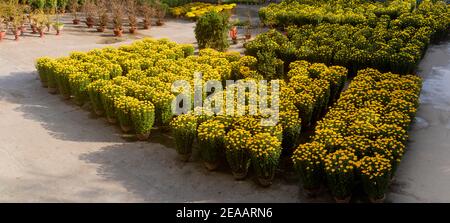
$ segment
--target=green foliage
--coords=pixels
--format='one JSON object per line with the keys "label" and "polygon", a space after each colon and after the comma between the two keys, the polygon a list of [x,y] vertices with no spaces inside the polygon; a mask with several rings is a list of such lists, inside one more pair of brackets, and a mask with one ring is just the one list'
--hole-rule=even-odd
{"label": "green foliage", "polygon": [[279,79],[283,79],[284,72],[283,69],[283,61],[277,58],[276,57],[275,53],[272,51],[261,51],[257,53],[256,57],[258,61],[257,68],[257,69],[263,76],[265,78],[268,80]]}
{"label": "green foliage", "polygon": [[69,1],[67,0],[57,0],[57,4],[58,10],[65,10],[67,6]]}
{"label": "green foliage", "polygon": [[33,9],[44,10],[44,9],[46,5],[46,0],[31,0],[31,6]]}
{"label": "green foliage", "polygon": [[188,44],[181,44],[183,52],[184,52],[184,57],[187,57],[193,55],[195,50],[193,46],[194,45]]}
{"label": "green foliage", "polygon": [[52,13],[54,9],[55,10],[56,10],[58,6],[58,0],[46,0],[45,7],[46,9],[51,11]]}
{"label": "green foliage", "polygon": [[200,49],[207,48],[212,48],[217,50],[222,51],[226,50],[229,46],[227,35],[228,31],[228,22],[229,16],[225,14],[214,12],[209,12],[199,18],[196,25],[195,30],[195,35]]}
{"label": "green foliage", "polygon": [[162,4],[163,3],[169,6],[170,7],[174,7],[179,6],[192,2],[192,0],[162,0]]}

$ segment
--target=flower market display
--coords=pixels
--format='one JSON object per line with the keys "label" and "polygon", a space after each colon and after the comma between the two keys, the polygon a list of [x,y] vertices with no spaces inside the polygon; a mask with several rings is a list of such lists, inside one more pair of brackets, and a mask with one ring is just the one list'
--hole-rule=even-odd
{"label": "flower market display", "polygon": [[[69,56],[57,58],[42,57],[35,62],[41,84],[52,94],[58,94],[90,109],[99,117],[105,117],[107,122],[118,125],[124,133],[134,135],[137,140],[147,141],[153,131],[170,132],[179,159],[185,162],[199,158],[208,171],[227,169],[237,181],[245,179],[252,174],[260,186],[269,187],[278,173],[293,170],[301,179],[302,190],[310,197],[317,196],[325,186],[338,203],[348,203],[357,192],[363,191],[371,203],[384,201],[386,192],[406,150],[408,131],[418,109],[422,80],[413,74],[430,44],[448,35],[450,24],[450,15],[447,5],[439,1],[423,1],[395,0],[388,3],[360,1],[299,0],[272,4],[259,10],[262,22],[274,28],[244,43],[245,55],[235,52],[220,52],[209,47],[225,51],[228,45],[227,26],[218,33],[210,30],[212,22],[224,24],[230,19],[219,12],[232,10],[237,4],[217,5],[197,2],[171,8],[172,15],[196,19],[200,16],[214,18],[207,21],[199,19],[195,31],[196,36],[208,37],[207,41],[197,41],[199,49],[196,55],[194,45],[178,44],[165,39],[145,39],[115,48],[107,47],[86,52],[72,52]],[[179,96],[194,97],[194,101],[179,101]],[[183,112],[173,111],[175,106],[186,108]],[[222,88],[207,86],[212,80]],[[184,82],[183,87],[175,87],[176,82]],[[264,125],[262,120],[270,120],[272,125]],[[275,117],[272,110],[276,110],[276,122],[269,118]],[[212,31],[206,36],[202,31]],[[202,106],[196,102],[200,97]]]}
{"label": "flower market display", "polygon": [[[411,12],[417,7],[421,10],[428,10],[439,5],[440,8],[443,2],[433,4],[434,1],[422,1],[420,5],[416,5],[416,0],[394,0],[387,3],[379,1],[347,1],[343,0],[337,1],[326,1],[322,0],[314,1],[308,1],[302,0],[300,1],[284,1],[278,4],[273,3],[260,9],[259,14],[261,21],[265,24],[271,26],[286,27],[292,25],[302,25],[311,24],[315,25],[323,23],[342,24],[349,24],[353,25],[362,24],[375,24],[380,18],[395,19],[404,16],[410,16]],[[440,15],[433,14],[432,17]]]}
{"label": "flower market display", "polygon": [[296,169],[300,174],[305,190],[310,191],[317,191],[322,183],[328,185],[337,202],[348,201],[356,187],[362,186],[365,192],[372,201],[382,200],[392,177],[405,152],[405,147],[408,136],[407,132],[416,112],[418,105],[418,100],[421,88],[421,80],[418,76],[408,75],[402,76],[390,73],[382,73],[373,69],[361,70],[341,96],[328,112],[324,118],[318,122],[311,142],[299,146],[292,157]]}
{"label": "flower market display", "polygon": [[[241,115],[237,114],[208,115],[214,113],[205,110],[203,114],[196,114],[197,106],[192,112],[174,117],[171,108],[172,101],[178,93],[170,91],[172,83],[177,80],[185,80],[194,85],[194,72],[202,72],[204,81],[211,80],[225,81],[230,79],[235,80],[256,81],[263,80],[266,76],[258,70],[256,58],[249,56],[241,56],[237,53],[231,52],[224,53],[209,49],[200,50],[198,57],[193,55],[192,45],[177,44],[164,39],[159,40],[146,39],[116,48],[108,47],[87,52],[72,52],[70,56],[53,59],[44,57],[37,60],[36,65],[42,85],[48,88],[50,93],[59,93],[66,99],[73,98],[76,104],[81,105],[88,103],[96,115],[106,117],[107,122],[118,124],[124,133],[134,133],[139,140],[146,140],[154,127],[162,129],[170,128],[176,143],[176,148],[182,160],[188,161],[196,144],[207,169],[215,170],[222,161],[228,163],[236,179],[244,179],[250,166],[256,171],[260,184],[266,186],[270,185],[275,174],[282,150],[291,151],[299,144],[302,127],[309,128],[325,114],[328,106],[338,98],[347,78],[347,68],[303,61],[296,61],[290,64],[290,70],[286,75],[280,76],[280,97],[268,94],[266,98],[258,100],[279,101],[279,122],[274,126],[262,126],[260,119],[266,115],[262,113]],[[249,111],[250,106],[244,97],[243,110]],[[239,108],[241,99],[234,97],[233,102]],[[247,83],[237,81],[233,86],[238,91],[240,84]],[[247,97],[256,97],[256,92],[246,92]]]}
{"label": "flower market display", "polygon": [[[262,126],[259,119],[264,114],[238,116],[224,114],[216,116],[208,115],[199,116],[194,113],[182,114],[172,120],[171,125],[178,151],[182,160],[187,161],[193,149],[193,143],[196,137],[202,160],[210,171],[218,168],[220,160],[224,160],[228,163],[235,178],[239,180],[245,178],[250,166],[256,171],[259,183],[263,186],[269,186],[275,174],[275,170],[278,166],[282,149],[288,152],[298,145],[302,127],[310,127],[324,114],[328,106],[337,99],[345,83],[347,72],[345,68],[336,66],[328,67],[323,64],[311,64],[305,61],[297,61],[291,64],[291,70],[288,74],[288,82],[281,81],[280,98],[280,115],[278,124],[272,127]],[[239,64],[243,67],[250,66],[257,61],[253,58],[245,56],[231,63]],[[255,74],[255,76],[247,76],[246,80],[261,78],[262,75]],[[233,72],[236,77],[241,78],[243,74],[239,71]]]}
{"label": "flower market display", "polygon": [[235,3],[217,5],[209,3],[199,2],[192,2],[194,3],[189,3],[184,5],[172,8],[170,10],[173,16],[178,17],[184,17],[195,20],[206,13],[212,11],[219,12],[223,12],[230,11],[236,7]]}
{"label": "flower market display", "polygon": [[[430,42],[441,39],[447,36],[450,25],[450,16],[449,9],[446,4],[440,1],[433,3],[429,1],[424,1],[413,10],[387,10],[383,12],[374,12],[370,19],[364,22],[353,23],[349,22],[331,22],[325,21],[318,23],[308,22],[292,23],[299,26],[288,27],[289,22],[281,22],[286,26],[287,37],[273,30],[259,36],[254,40],[245,44],[246,54],[257,57],[259,53],[273,52],[276,57],[284,61],[286,66],[294,60],[307,60],[311,62],[321,62],[330,65],[339,65],[347,67],[353,75],[360,69],[369,68],[375,68],[382,71],[390,71],[402,74],[412,73],[415,69],[423,56]],[[282,3],[278,5],[297,4],[306,7],[310,6],[301,4],[294,1],[293,3]],[[333,14],[323,12],[318,12],[314,14],[335,16]],[[393,1],[398,6],[407,1]],[[322,10],[327,10],[325,6],[316,6]],[[366,16],[364,11],[354,11]],[[389,16],[384,13],[394,14]],[[370,5],[381,3],[370,3]],[[333,7],[342,6],[338,4]],[[410,8],[405,6],[400,8]]]}

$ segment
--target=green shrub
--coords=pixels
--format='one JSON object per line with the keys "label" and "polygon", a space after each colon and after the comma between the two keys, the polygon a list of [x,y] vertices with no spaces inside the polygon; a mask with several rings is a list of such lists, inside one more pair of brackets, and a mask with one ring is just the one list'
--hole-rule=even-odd
{"label": "green shrub", "polygon": [[207,48],[212,48],[217,50],[222,51],[226,50],[229,46],[228,39],[228,22],[229,16],[225,14],[221,13],[213,12],[209,12],[199,18],[196,25],[195,30],[195,35],[200,49]]}
{"label": "green shrub", "polygon": [[32,0],[31,2],[31,6],[33,9],[44,10],[44,9],[46,5],[46,0]]}
{"label": "green shrub", "polygon": [[57,6],[59,10],[65,10],[68,4],[68,0],[57,0]]}

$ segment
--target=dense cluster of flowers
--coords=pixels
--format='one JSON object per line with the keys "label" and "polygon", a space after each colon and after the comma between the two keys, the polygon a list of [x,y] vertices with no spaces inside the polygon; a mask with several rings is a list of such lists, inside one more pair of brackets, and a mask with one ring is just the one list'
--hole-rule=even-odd
{"label": "dense cluster of flowers", "polygon": [[111,123],[119,122],[125,132],[133,130],[138,134],[148,133],[155,122],[156,126],[167,126],[172,119],[171,103],[175,96],[171,89],[171,84],[177,80],[186,80],[193,84],[194,72],[201,72],[204,80],[228,80],[232,75],[232,62],[239,61],[240,57],[239,53],[222,53],[209,49],[201,50],[198,56],[193,56],[194,49],[192,45],[184,44],[177,44],[166,39],[155,40],[151,39],[145,39],[134,43],[116,48],[108,47],[101,49],[95,49],[88,52],[73,52],[70,56],[53,59],[46,57],[37,59],[36,66],[43,86],[48,87],[50,92],[54,93],[59,92],[66,98],[73,96],[77,104],[81,105],[89,101],[96,114],[105,115]]}
{"label": "dense cluster of flowers", "polygon": [[[406,22],[412,19],[425,19],[421,21],[426,23],[428,19],[436,20],[439,14],[433,13],[430,14],[431,18],[419,18],[426,12],[442,12],[440,8],[445,7],[445,1],[422,0],[418,6],[415,1],[407,0],[394,0],[387,3],[375,1],[287,1],[277,4],[270,4],[266,7],[260,9],[259,14],[261,21],[265,24],[271,26],[277,26],[286,27],[290,25],[302,25],[311,24],[315,25],[323,23],[340,24],[349,24],[353,25],[364,24],[368,24],[372,25],[376,23],[381,19],[390,19],[388,20],[402,19]],[[447,8],[443,11],[447,14]]]}
{"label": "dense cluster of flowers", "polygon": [[[347,71],[344,67],[334,66],[328,67],[324,64],[318,63],[310,63],[306,61],[294,61],[289,66],[290,70],[287,75],[289,77],[289,81],[286,86],[282,90],[283,94],[282,98],[293,103],[297,109],[298,109],[303,126],[307,127],[316,121],[320,119],[325,112],[328,106],[337,99],[344,86],[347,75]],[[290,103],[282,103],[288,105]]]}
{"label": "dense cluster of flowers", "polygon": [[191,113],[189,114],[183,114],[176,117],[170,122],[170,126],[172,130],[173,135],[175,139],[176,147],[178,153],[185,156],[184,160],[187,161],[192,152],[192,146],[197,135],[198,117]]}
{"label": "dense cluster of flowers", "polygon": [[[450,25],[450,13],[449,8],[442,0],[435,3],[424,1],[415,8],[411,8],[411,1],[398,0],[390,3],[387,7],[380,3],[350,4],[341,1],[332,5],[301,4],[295,1],[290,3],[284,2],[261,10],[262,15],[272,10],[280,13],[274,13],[282,20],[281,24],[286,27],[287,37],[274,30],[258,36],[252,41],[245,44],[246,54],[257,57],[262,52],[272,52],[278,58],[284,61],[285,67],[294,60],[306,60],[312,62],[320,62],[330,65],[339,65],[347,67],[354,75],[359,69],[370,68],[375,68],[381,71],[389,71],[402,74],[412,73],[415,69],[426,50],[430,42],[447,36]],[[292,22],[285,21],[285,16],[300,17]],[[292,10],[291,5],[301,7],[304,13]],[[357,14],[362,20],[357,22],[349,22],[348,19],[353,20]],[[331,13],[327,10],[336,10],[342,14]],[[279,7],[283,7],[287,9],[279,10]],[[336,21],[336,17],[343,17]]]}
{"label": "dense cluster of flowers", "polygon": [[405,152],[405,144],[408,136],[407,131],[415,115],[421,87],[421,80],[418,76],[408,75],[402,76],[390,73],[382,73],[373,69],[366,69],[360,71],[346,90],[322,120],[317,123],[312,142],[301,146],[295,151],[292,159],[305,184],[305,188],[318,187],[321,181],[325,179],[334,195],[339,198],[350,196],[356,179],[361,179],[365,190],[369,197],[377,199],[382,198],[390,179]]}
{"label": "dense cluster of flowers", "polygon": [[176,17],[184,16],[191,19],[196,19],[208,12],[212,11],[219,12],[225,11],[229,11],[235,8],[236,4],[235,3],[227,4],[222,4],[218,5],[209,3],[197,2],[192,2],[194,3],[189,3],[184,5],[175,7],[170,9],[171,13]]}
{"label": "dense cluster of flowers", "polygon": [[[179,116],[172,121],[171,125],[180,155],[190,154],[195,130],[202,159],[208,168],[213,169],[217,168],[217,163],[221,157],[225,157],[236,179],[241,179],[245,176],[250,165],[254,168],[262,185],[269,185],[277,167],[282,149],[288,152],[299,144],[302,126],[309,126],[323,115],[329,104],[335,101],[343,88],[347,75],[347,70],[343,67],[336,66],[328,67],[323,64],[316,64],[305,61],[296,61],[291,63],[287,81],[280,80],[280,95],[278,99],[280,106],[278,123],[274,126],[263,126],[260,121],[264,114],[247,115],[241,116],[235,114],[229,115],[225,108],[223,114],[215,116],[207,112],[203,115],[196,116],[192,113]],[[239,78],[243,78],[242,68],[246,68],[252,73],[257,60],[253,57],[246,56],[242,57],[234,57],[231,67],[235,66],[242,69],[231,69],[231,76]],[[239,103],[240,98],[233,98],[236,108],[243,107],[247,112],[250,106],[244,98],[244,106]],[[248,91],[245,98],[258,98],[257,106],[259,106],[259,100],[265,100],[257,97],[258,92]],[[226,95],[217,94],[221,96],[212,100],[226,100]],[[251,76],[247,76],[244,80],[258,80]],[[215,51],[205,51],[201,54],[218,53]],[[265,99],[272,100],[270,93]],[[236,82],[235,87],[239,86],[240,82]],[[193,128],[198,126],[197,130]]]}

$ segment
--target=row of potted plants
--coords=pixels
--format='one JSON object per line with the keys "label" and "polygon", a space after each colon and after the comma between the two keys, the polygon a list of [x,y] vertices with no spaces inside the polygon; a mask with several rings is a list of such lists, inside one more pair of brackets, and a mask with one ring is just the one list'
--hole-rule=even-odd
{"label": "row of potted plants", "polygon": [[[199,71],[203,73],[203,79],[227,80],[231,77],[232,68],[230,61],[236,62],[240,57],[239,53],[221,53],[208,49],[202,50],[198,56],[192,56],[194,49],[192,45],[177,44],[166,40],[157,40],[146,39],[127,46],[122,46],[118,48],[107,48],[100,50],[93,50],[87,53],[73,52],[70,56],[56,59],[40,58],[36,65],[43,86],[48,87],[49,93],[59,93],[66,99],[73,98],[77,104],[81,105],[87,102],[91,103],[94,112],[98,115],[105,115],[110,123],[123,122],[118,118],[117,111],[123,108],[124,103],[115,104],[117,98],[124,100],[123,96],[132,97],[138,100],[151,102],[155,108],[155,124],[161,127],[167,126],[172,117],[171,104],[175,94],[170,91],[172,82],[181,79],[192,81],[194,72]],[[122,111],[121,115],[127,112]],[[124,126],[123,130],[128,129]]]}
{"label": "row of potted plants", "polygon": [[[170,124],[176,144],[176,148],[182,160],[187,161],[191,155],[196,141],[204,164],[210,170],[214,170],[222,160],[226,160],[237,180],[245,178],[250,166],[254,170],[261,185],[266,187],[270,185],[278,167],[282,150],[288,155],[299,143],[302,126],[307,127],[314,121],[319,119],[324,113],[329,104],[336,100],[345,83],[348,71],[342,67],[328,67],[323,64],[311,64],[305,61],[297,61],[291,64],[288,81],[281,80],[279,121],[276,126],[268,127],[261,126],[260,121],[261,116],[239,116],[229,115],[225,112],[220,115],[216,116],[207,111],[201,115],[194,113],[180,115],[174,118]],[[265,79],[254,69],[257,62],[256,58],[249,56],[243,56],[239,60],[232,62],[232,76],[237,79],[254,80]],[[258,97],[250,92],[248,97]]]}
{"label": "row of potted plants", "polygon": [[271,26],[286,27],[292,25],[299,25],[327,23],[340,24],[350,24],[354,25],[361,24],[370,23],[382,16],[387,16],[394,19],[403,13],[411,12],[416,6],[416,1],[402,0],[394,0],[386,3],[377,1],[327,1],[301,1],[284,1],[278,4],[273,3],[260,9],[259,14],[262,23]]}
{"label": "row of potted plants", "polygon": [[364,22],[357,25],[333,23],[310,24],[297,27],[288,27],[284,33],[286,37],[273,30],[259,36],[254,40],[245,44],[246,54],[255,56],[259,53],[273,52],[279,58],[285,62],[285,68],[291,62],[298,59],[344,66],[348,68],[353,75],[359,70],[370,67],[385,71],[391,71],[403,74],[412,73],[423,56],[430,42],[441,39],[447,36],[450,25],[450,15],[448,6],[439,1],[435,3],[424,1],[414,10],[400,13],[394,17],[386,15],[375,16],[371,23]]}
{"label": "row of potted plants", "polygon": [[180,6],[174,7],[170,9],[171,14],[177,18],[182,16],[185,17],[196,20],[198,18],[206,13],[211,11],[220,12],[229,12],[236,7],[236,3],[226,4],[222,4],[218,5],[209,3],[199,2],[193,2]]}
{"label": "row of potted plants", "polygon": [[[323,112],[339,93],[347,75],[347,70],[342,67],[328,67],[323,64],[311,64],[305,61],[298,61],[293,63],[286,82],[282,80],[280,102],[280,122],[274,129],[260,126],[259,117],[204,116],[182,115],[173,119],[171,104],[175,94],[170,91],[172,82],[176,80],[186,80],[193,84],[193,73],[201,70],[204,80],[252,79],[259,80],[265,78],[255,70],[257,59],[250,56],[242,56],[238,53],[224,53],[209,49],[202,49],[197,56],[193,56],[193,47],[189,45],[176,44],[170,41],[145,39],[132,44],[114,48],[97,49],[86,53],[74,52],[70,56],[56,59],[44,58],[39,59],[36,65],[43,86],[47,87],[50,93],[59,93],[66,99],[72,98],[79,105],[89,102],[97,115],[106,117],[110,123],[118,123],[124,132],[134,132],[141,138],[145,139],[154,124],[164,130],[168,125],[172,130],[177,142],[177,149],[187,160],[192,150],[192,141],[196,139],[202,152],[202,156],[210,169],[214,169],[219,159],[225,156],[225,148],[230,149],[229,158],[238,156],[242,149],[232,143],[235,134],[242,130],[251,132],[252,138],[257,138],[257,142],[249,143],[245,153],[253,154],[254,168],[263,168],[258,170],[266,178],[260,184],[269,185],[279,158],[269,158],[280,153],[282,148],[289,150],[297,146],[301,131],[302,117],[306,120],[317,119]],[[246,166],[245,173],[248,168],[247,164],[239,164],[235,161],[232,168]],[[305,108],[312,115],[308,117],[303,115]],[[258,142],[268,140],[266,145]],[[141,114],[136,122],[136,114]],[[259,134],[271,134],[271,137]],[[310,99],[305,102],[302,98]]]}
{"label": "row of potted plants", "polygon": [[36,34],[39,33],[40,37],[44,37],[45,30],[50,31],[52,26],[56,31],[56,35],[59,35],[64,26],[64,25],[59,19],[59,14],[54,15],[58,8],[55,8],[47,13],[39,10],[34,11],[30,11],[23,5],[11,3],[0,3],[0,41],[5,37],[8,30],[11,30],[12,34],[15,36],[15,40],[18,40],[20,35],[24,34],[29,24],[32,34]]}
{"label": "row of potted plants", "polygon": [[354,79],[347,90],[343,92],[337,102],[326,115],[323,120],[319,121],[315,129],[315,133],[311,142],[299,146],[292,157],[293,163],[301,178],[303,187],[308,195],[317,195],[322,184],[326,184],[335,198],[337,202],[348,202],[354,189],[361,186],[372,202],[380,202],[384,200],[386,190],[405,151],[405,146],[408,135],[407,131],[415,115],[421,87],[421,78],[411,75],[401,75],[389,73],[382,73],[373,69],[366,69],[360,71]]}
{"label": "row of potted plants", "polygon": [[89,29],[96,26],[98,32],[104,32],[110,22],[112,22],[114,33],[117,36],[121,36],[123,32],[124,17],[125,19],[126,17],[129,24],[129,32],[134,34],[138,28],[139,21],[139,17],[142,17],[143,28],[148,29],[151,27],[153,18],[156,17],[156,25],[160,26],[164,24],[164,18],[168,9],[167,5],[159,1],[151,2],[141,2],[134,0],[127,0],[123,1],[119,0],[108,1],[104,0],[99,0],[95,1],[89,0],[85,0],[81,6],[77,1],[71,1],[69,5],[70,10],[73,16],[73,24],[77,25],[81,22],[79,14],[80,11],[84,12],[85,16],[85,22]]}

